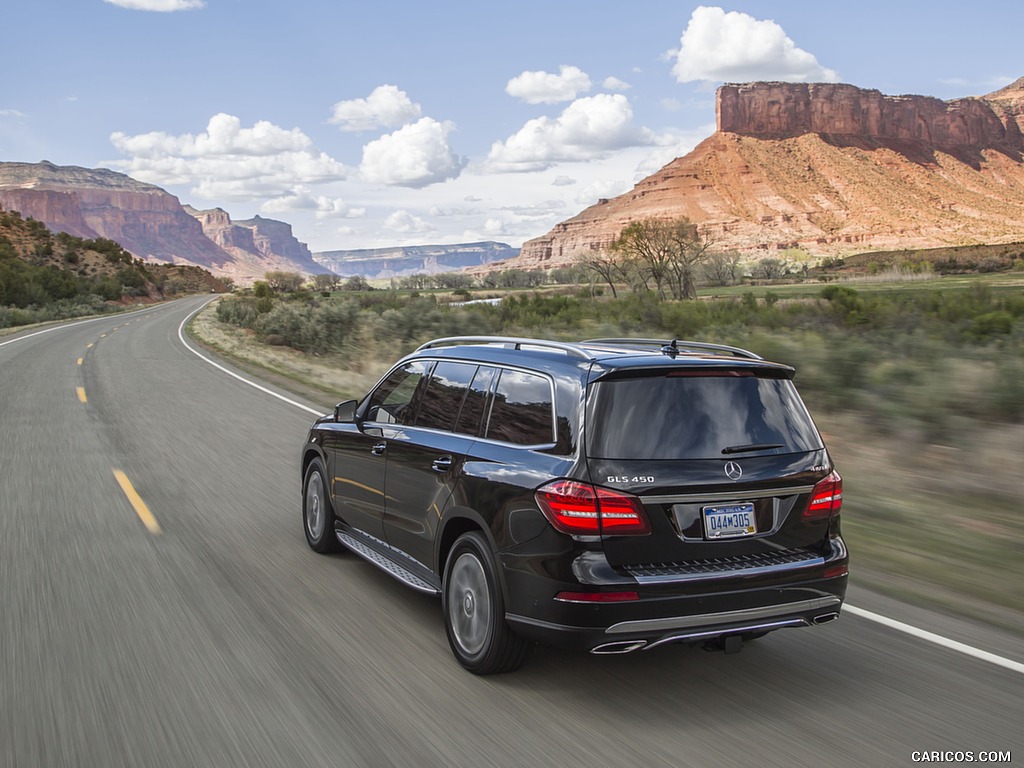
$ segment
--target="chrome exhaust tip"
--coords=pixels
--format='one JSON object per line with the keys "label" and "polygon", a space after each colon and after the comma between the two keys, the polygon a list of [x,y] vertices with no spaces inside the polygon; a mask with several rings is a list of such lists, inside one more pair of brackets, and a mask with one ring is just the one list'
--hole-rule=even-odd
{"label": "chrome exhaust tip", "polygon": [[590,653],[596,655],[619,655],[632,652],[642,648],[648,643],[644,639],[637,641],[620,641],[603,644],[591,649]]}
{"label": "chrome exhaust tip", "polygon": [[831,612],[814,617],[812,621],[814,625],[820,625],[829,623],[839,618],[839,612]]}

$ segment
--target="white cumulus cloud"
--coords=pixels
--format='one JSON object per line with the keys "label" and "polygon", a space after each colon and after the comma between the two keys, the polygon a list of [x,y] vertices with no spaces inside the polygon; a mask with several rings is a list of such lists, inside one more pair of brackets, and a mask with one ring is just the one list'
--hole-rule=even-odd
{"label": "white cumulus cloud", "polygon": [[741,12],[725,12],[722,8],[701,6],[694,10],[687,26],[682,35],[680,49],[669,53],[676,59],[672,71],[678,82],[706,81],[715,82],[742,82],[755,80],[788,81],[792,82],[839,81],[838,73],[820,65],[815,56],[797,47],[778,24],[771,20],[760,20]]}
{"label": "white cumulus cloud", "polygon": [[127,9],[160,12],[171,12],[197,9],[205,6],[204,0],[104,0],[108,3]]}
{"label": "white cumulus cloud", "polygon": [[413,124],[407,125],[364,146],[360,171],[363,178],[369,182],[417,188],[458,177],[467,162],[454,154],[448,143],[448,135],[454,128],[451,123],[443,123],[425,116]]}
{"label": "white cumulus cloud", "polygon": [[615,91],[624,91],[630,89],[632,86],[628,83],[614,76],[608,76],[602,83],[602,85],[605,89]]}
{"label": "white cumulus cloud", "polygon": [[366,212],[366,208],[354,208],[350,206],[341,198],[334,198],[323,195],[315,195],[309,187],[299,185],[287,194],[267,200],[261,206],[261,212],[268,214],[281,214],[294,211],[312,211],[318,219],[335,218],[362,218]]}
{"label": "white cumulus cloud", "polygon": [[430,232],[436,229],[420,217],[415,216],[404,210],[398,210],[389,215],[384,222],[384,226],[387,230],[401,234],[420,234]]}
{"label": "white cumulus cloud", "polygon": [[385,84],[374,89],[368,97],[337,102],[333,107],[333,113],[328,122],[338,125],[341,131],[363,131],[400,126],[421,116],[421,105],[412,102],[408,95],[393,85]]}
{"label": "white cumulus cloud", "polygon": [[487,218],[483,224],[482,231],[489,236],[498,236],[507,234],[505,224],[501,219],[495,218]]}
{"label": "white cumulus cloud", "polygon": [[626,97],[620,94],[599,94],[579,99],[568,106],[557,118],[541,117],[529,121],[517,132],[504,141],[494,142],[487,158],[486,167],[494,171],[535,171],[550,167],[556,162],[589,160],[617,149],[655,143],[655,137],[648,129],[634,127],[632,109]]}
{"label": "white cumulus cloud", "polygon": [[266,121],[259,121],[250,128],[243,127],[238,117],[222,113],[211,118],[204,133],[174,135],[159,131],[131,136],[117,131],[109,137],[115,147],[131,159],[111,163],[134,177],[154,184],[177,185],[193,184],[193,192],[205,198],[247,199],[256,196],[288,194],[296,185],[341,180],[346,177],[346,167],[313,146],[311,139],[298,129],[284,129]]}
{"label": "white cumulus cloud", "polygon": [[530,104],[547,104],[571,101],[579,94],[591,90],[591,81],[587,74],[575,66],[562,65],[558,74],[541,71],[526,71],[508,81],[505,92]]}

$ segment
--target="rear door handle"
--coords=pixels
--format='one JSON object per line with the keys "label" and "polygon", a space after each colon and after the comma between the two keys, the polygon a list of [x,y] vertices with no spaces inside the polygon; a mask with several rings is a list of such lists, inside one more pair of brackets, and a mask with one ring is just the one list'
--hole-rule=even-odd
{"label": "rear door handle", "polygon": [[374,445],[371,449],[371,454],[378,456],[383,455],[386,449],[386,443],[379,443]]}
{"label": "rear door handle", "polygon": [[432,464],[432,468],[435,472],[442,473],[449,471],[452,467],[453,461],[452,456],[442,456],[435,459]]}

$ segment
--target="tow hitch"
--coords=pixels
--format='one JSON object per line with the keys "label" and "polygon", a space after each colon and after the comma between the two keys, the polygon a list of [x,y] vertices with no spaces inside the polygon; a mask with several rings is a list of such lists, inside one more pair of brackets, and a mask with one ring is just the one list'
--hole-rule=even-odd
{"label": "tow hitch", "polygon": [[720,651],[726,654],[732,654],[739,653],[743,645],[743,639],[741,635],[727,635],[729,636],[719,637],[707,641],[701,646],[705,651],[714,652]]}

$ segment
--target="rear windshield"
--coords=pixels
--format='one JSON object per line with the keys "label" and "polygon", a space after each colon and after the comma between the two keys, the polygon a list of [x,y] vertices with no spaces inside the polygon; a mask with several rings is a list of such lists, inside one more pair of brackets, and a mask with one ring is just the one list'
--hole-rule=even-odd
{"label": "rear windshield", "polygon": [[787,379],[759,377],[748,371],[719,371],[708,373],[688,372],[600,381],[591,386],[588,402],[587,451],[591,458],[618,459],[706,459],[736,456],[805,452],[822,448],[821,440],[792,382]]}

